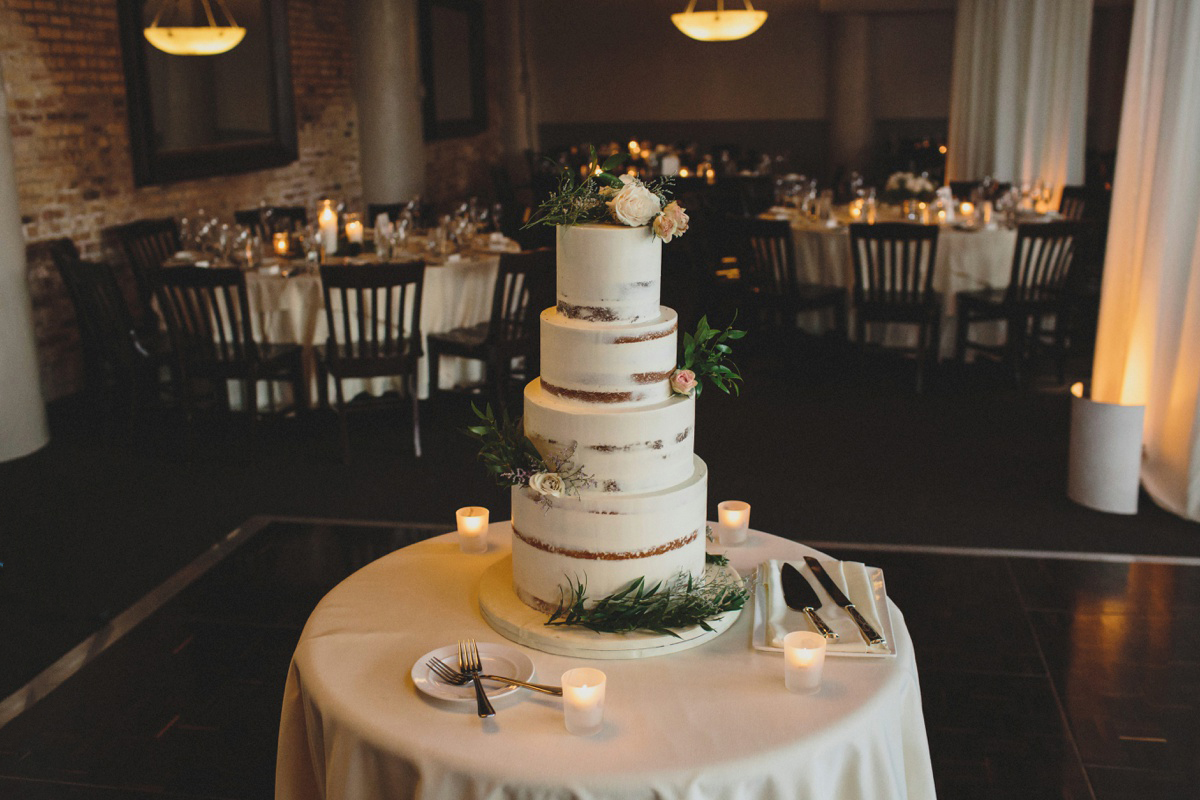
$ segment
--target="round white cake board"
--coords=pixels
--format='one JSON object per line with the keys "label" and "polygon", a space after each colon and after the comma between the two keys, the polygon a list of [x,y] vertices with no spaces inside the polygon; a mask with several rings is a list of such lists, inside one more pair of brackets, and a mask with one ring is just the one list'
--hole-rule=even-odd
{"label": "round white cake board", "polygon": [[[492,628],[505,637],[519,644],[552,654],[591,659],[631,659],[658,656],[693,648],[710,641],[733,625],[741,610],[727,612],[719,619],[708,623],[713,630],[705,631],[697,625],[675,630],[679,638],[662,634],[635,632],[620,634],[600,633],[574,626],[546,626],[547,615],[528,606],[517,597],[512,584],[512,558],[508,556],[489,567],[480,580],[480,606],[484,618]],[[708,566],[709,570],[718,569],[726,571],[734,581],[739,577],[731,566],[721,567]]]}

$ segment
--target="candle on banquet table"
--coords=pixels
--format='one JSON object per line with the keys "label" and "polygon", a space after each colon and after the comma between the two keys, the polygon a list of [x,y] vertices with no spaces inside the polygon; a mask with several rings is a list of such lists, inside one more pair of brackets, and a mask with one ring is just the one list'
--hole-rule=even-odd
{"label": "candle on banquet table", "polygon": [[732,500],[720,502],[718,506],[718,524],[717,537],[719,545],[734,546],[742,544],[746,539],[748,529],[751,505],[743,501]]}
{"label": "candle on banquet table", "polygon": [[346,214],[345,230],[347,241],[354,244],[362,244],[364,236],[364,230],[363,223],[357,214]]}
{"label": "candle on banquet table", "polygon": [[334,255],[337,250],[338,229],[337,222],[337,212],[333,209],[331,200],[324,200],[322,208],[318,215],[319,233],[324,251],[328,255]]}
{"label": "candle on banquet table", "polygon": [[993,210],[993,205],[991,201],[984,201],[982,205],[982,221],[985,226],[990,226],[992,222]]}
{"label": "candle on banquet table", "polygon": [[795,693],[809,693],[817,691],[820,687],[826,652],[826,639],[822,635],[809,631],[797,631],[786,634],[783,641],[784,653],[784,673],[785,685],[788,690]]}
{"label": "candle on banquet table", "polygon": [[865,204],[865,212],[866,222],[869,224],[875,224],[877,219],[877,205],[874,197],[872,196],[866,199]]}
{"label": "candle on banquet table", "polygon": [[947,213],[945,209],[938,209],[937,216],[939,224],[946,222]]}
{"label": "candle on banquet table", "polygon": [[489,512],[487,508],[474,506],[462,507],[456,511],[457,527],[461,552],[467,553],[481,553],[487,551],[487,535],[489,519]]}
{"label": "candle on banquet table", "polygon": [[562,674],[564,722],[567,730],[572,734],[582,736],[589,736],[599,732],[603,726],[603,716],[605,700],[606,678],[605,673],[597,669],[584,667],[571,669]]}
{"label": "candle on banquet table", "polygon": [[288,233],[284,232],[278,232],[273,234],[273,248],[276,255],[282,257],[287,256],[290,250],[290,238]]}
{"label": "candle on banquet table", "polygon": [[975,207],[973,203],[969,201],[963,201],[960,205],[960,212],[967,220],[969,222],[973,221],[973,217],[975,212]]}
{"label": "candle on banquet table", "polygon": [[918,209],[921,223],[926,225],[930,224],[930,208],[928,203],[924,202],[918,202]]}

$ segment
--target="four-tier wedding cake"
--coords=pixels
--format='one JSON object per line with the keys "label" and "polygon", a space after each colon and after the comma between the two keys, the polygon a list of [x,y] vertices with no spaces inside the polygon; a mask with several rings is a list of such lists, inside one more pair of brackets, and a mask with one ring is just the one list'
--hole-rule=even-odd
{"label": "four-tier wedding cake", "polygon": [[695,398],[672,390],[677,361],[678,316],[674,310],[660,305],[661,254],[664,237],[655,225],[578,224],[557,227],[557,305],[541,313],[541,376],[526,387],[524,395],[524,432],[547,463],[572,462],[585,477],[565,492],[557,476],[512,487],[512,562],[514,591],[526,605],[550,613],[562,603],[564,587],[583,585],[591,598],[602,598],[643,577],[647,585],[688,576],[701,578],[705,565],[707,467],[693,452]]}

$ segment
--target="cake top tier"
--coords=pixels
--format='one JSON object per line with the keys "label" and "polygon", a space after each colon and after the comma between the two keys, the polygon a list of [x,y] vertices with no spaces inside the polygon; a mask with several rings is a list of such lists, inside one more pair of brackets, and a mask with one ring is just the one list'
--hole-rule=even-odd
{"label": "cake top tier", "polygon": [[568,318],[600,323],[626,324],[656,318],[659,314],[662,240],[648,228],[601,224],[557,226],[556,233],[557,259],[557,302],[559,313]]}

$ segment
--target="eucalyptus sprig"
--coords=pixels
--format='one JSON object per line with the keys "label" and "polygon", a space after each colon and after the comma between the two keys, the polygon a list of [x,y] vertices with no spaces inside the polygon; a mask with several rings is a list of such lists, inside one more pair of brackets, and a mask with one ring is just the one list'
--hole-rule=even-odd
{"label": "eucalyptus sprig", "polygon": [[543,471],[544,465],[540,455],[530,439],[524,435],[521,418],[511,419],[505,410],[498,420],[489,403],[482,412],[473,402],[472,411],[483,424],[467,427],[466,434],[480,442],[479,459],[498,484],[504,486],[527,485],[531,474]]}
{"label": "eucalyptus sprig", "polygon": [[740,339],[746,335],[746,331],[733,329],[731,324],[723,329],[715,329],[709,326],[706,315],[700,319],[695,334],[685,334],[682,347],[681,369],[691,370],[698,380],[695,389],[696,396],[700,394],[704,384],[701,379],[706,379],[725,393],[739,394],[742,377],[739,369],[731,358],[732,349],[729,343]]}
{"label": "eucalyptus sprig", "polygon": [[644,578],[639,578],[625,588],[604,598],[589,609],[585,583],[568,579],[568,584],[562,590],[562,601],[545,624],[549,626],[575,625],[602,633],[622,633],[645,631],[681,638],[675,630],[696,625],[706,631],[714,630],[708,622],[717,620],[724,613],[741,610],[750,592],[742,582],[725,578],[706,579],[698,582],[688,575],[647,587]]}

